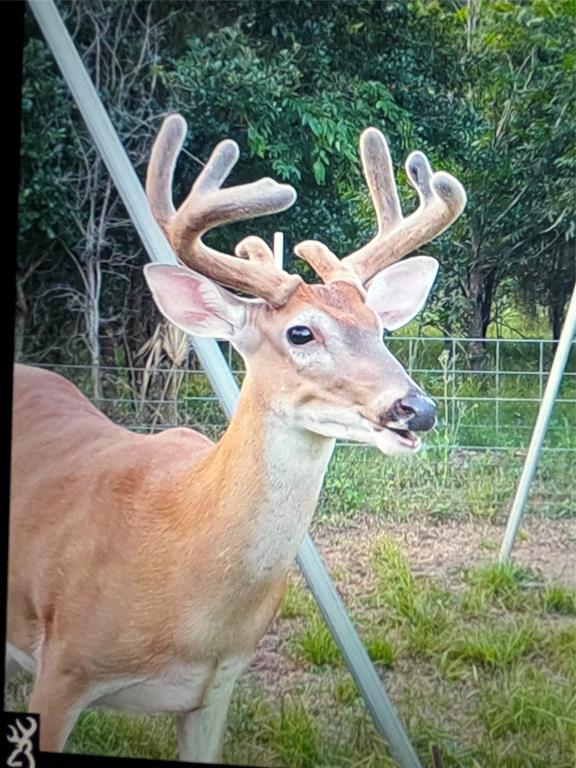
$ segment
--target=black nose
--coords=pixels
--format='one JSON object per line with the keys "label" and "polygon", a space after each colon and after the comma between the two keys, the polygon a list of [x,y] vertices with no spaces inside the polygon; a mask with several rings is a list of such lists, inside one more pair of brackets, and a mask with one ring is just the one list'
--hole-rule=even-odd
{"label": "black nose", "polygon": [[434,402],[428,397],[422,393],[410,393],[406,396],[396,401],[393,405],[388,414],[389,420],[402,422],[406,428],[415,431],[426,431],[430,429],[434,426],[436,415],[436,407]]}

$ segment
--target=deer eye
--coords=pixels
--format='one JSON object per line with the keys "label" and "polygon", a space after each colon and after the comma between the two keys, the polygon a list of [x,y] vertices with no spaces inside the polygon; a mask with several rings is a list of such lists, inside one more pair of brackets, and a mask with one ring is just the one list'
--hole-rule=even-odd
{"label": "deer eye", "polygon": [[290,342],[295,345],[302,345],[308,343],[314,339],[314,335],[310,328],[306,326],[295,326],[287,329],[287,335]]}

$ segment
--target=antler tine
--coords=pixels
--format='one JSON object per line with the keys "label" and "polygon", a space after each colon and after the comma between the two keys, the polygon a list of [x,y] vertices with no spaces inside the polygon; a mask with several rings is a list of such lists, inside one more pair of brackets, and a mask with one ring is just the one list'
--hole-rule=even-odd
{"label": "antler tine", "polygon": [[379,233],[387,231],[397,225],[402,219],[402,213],[394,175],[392,160],[388,146],[384,137],[377,129],[369,128],[362,133],[360,140],[360,152],[364,173],[377,216],[378,228]]}
{"label": "antler tine", "polygon": [[[364,172],[371,194],[377,214],[379,232],[385,231],[401,220],[400,204],[394,179],[392,163],[387,145],[381,133],[372,127],[363,132],[360,143],[360,149]],[[345,259],[341,260],[322,243],[317,241],[304,241],[296,246],[294,250],[297,256],[305,260],[326,283],[343,280],[361,287],[361,281],[352,264],[347,263]]]}
{"label": "antler tine", "polygon": [[312,240],[308,240],[297,244],[294,249],[294,253],[300,258],[306,261],[314,270],[321,279],[326,283],[338,281],[349,282],[359,289],[360,293],[364,294],[362,283],[355,271],[341,260],[321,242]]}
{"label": "antler tine", "polygon": [[168,116],[164,121],[152,148],[147,172],[146,185],[146,193],[152,214],[165,233],[167,225],[176,213],[172,200],[172,184],[177,158],[180,153],[187,131],[187,126],[185,121],[180,115],[174,114]]}
{"label": "antler tine", "polygon": [[189,267],[221,284],[262,298],[275,307],[283,306],[302,281],[298,275],[290,275],[277,267],[272,260],[262,257],[267,247],[259,238],[248,238],[239,245],[240,259],[208,247],[201,239],[204,233],[223,223],[243,220],[285,210],[295,202],[296,194],[292,186],[279,184],[268,177],[255,182],[224,189],[220,188],[238,159],[239,153],[237,144],[231,140],[226,140],[217,145],[186,199],[176,212],[172,203],[171,190],[175,164],[183,143],[187,127],[181,115],[170,115],[165,120],[153,147],[148,171],[146,188],[152,212],[165,233],[178,258]]}
{"label": "antler tine", "polygon": [[270,248],[261,238],[254,236],[248,236],[238,243],[235,248],[235,253],[239,258],[248,259],[254,262],[271,265],[275,264],[273,251]]}
{"label": "antler tine", "polygon": [[365,285],[376,273],[440,234],[460,215],[466,203],[466,194],[460,182],[448,173],[442,172],[433,173],[425,155],[420,152],[412,152],[406,162],[406,169],[410,183],[417,189],[420,200],[419,208],[406,218],[402,216],[389,153],[385,138],[377,129],[370,128],[363,132],[360,142],[364,170],[378,219],[378,232],[370,242],[358,250],[342,259],[342,264],[354,270]]}

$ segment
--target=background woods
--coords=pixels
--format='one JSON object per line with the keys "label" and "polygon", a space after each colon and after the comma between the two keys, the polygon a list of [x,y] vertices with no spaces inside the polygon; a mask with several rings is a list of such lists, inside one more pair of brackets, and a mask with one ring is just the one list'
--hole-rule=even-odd
{"label": "background woods", "polygon": [[[377,125],[388,135],[407,209],[415,203],[400,162],[412,148],[421,148],[437,164],[463,179],[470,203],[460,222],[426,251],[438,257],[443,265],[434,296],[417,329],[484,338],[494,322],[499,330],[513,316],[514,330],[521,336],[529,319],[540,318],[539,334],[558,336],[574,276],[574,99],[573,0],[517,2],[368,2],[327,4],[304,0],[289,2],[186,2],[89,1],[58,4],[140,177],[163,112],[181,110],[191,127],[185,150],[199,168],[219,139],[228,136],[238,140],[243,155],[230,183],[270,174],[295,185],[300,199],[290,212],[258,222],[259,233],[270,240],[274,228],[285,230],[288,260],[294,243],[303,238],[320,238],[341,255],[367,239],[375,223],[361,175],[356,145],[365,125]],[[16,357],[54,363],[76,360],[92,364],[94,395],[100,396],[99,364],[127,364],[155,333],[154,312],[140,273],[144,257],[126,213],[32,18],[28,18],[24,65],[20,239],[17,288]],[[244,223],[213,235],[226,248],[254,227]],[[486,349],[481,342],[470,345],[471,363],[481,366]],[[188,189],[193,173],[184,170],[180,190]]]}

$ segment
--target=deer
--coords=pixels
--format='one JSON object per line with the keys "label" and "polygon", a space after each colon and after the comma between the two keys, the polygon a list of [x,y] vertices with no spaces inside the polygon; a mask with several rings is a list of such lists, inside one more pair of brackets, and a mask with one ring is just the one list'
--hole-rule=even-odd
{"label": "deer", "polygon": [[317,240],[302,241],[293,250],[321,279],[313,284],[280,268],[265,240],[246,236],[229,255],[205,244],[202,236],[219,225],[283,211],[296,201],[293,187],[269,179],[221,188],[239,157],[238,144],[228,139],[218,144],[178,210],[171,200],[175,168],[188,130],[182,115],[166,116],[151,151],[145,186],[150,208],[177,258],[177,265],[148,263],[143,271],[159,313],[186,333],[228,340],[244,359],[246,371],[236,411],[217,444],[190,428],[178,427],[141,435],[111,422],[68,380],[48,370],[17,364],[14,375],[11,501],[6,667],[7,677],[23,667],[35,675],[28,708],[40,714],[41,750],[60,752],[83,708],[116,707],[131,712],[168,712],[176,715],[180,760],[210,763],[219,761],[232,690],[277,612],[291,566],[311,522],[336,439],[372,445],[385,455],[415,454],[435,421],[435,402],[422,391],[384,345],[384,332],[402,327],[421,311],[436,277],[438,261],[424,254],[403,258],[444,231],[461,214],[467,198],[460,182],[445,171],[433,171],[424,153],[412,152],[405,163],[407,178],[419,195],[419,207],[407,217],[402,212],[387,141],[377,128],[367,128],[360,137],[361,161],[378,222],[374,238],[342,259]]}

